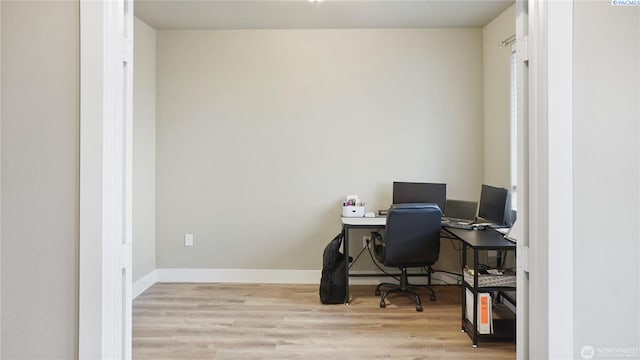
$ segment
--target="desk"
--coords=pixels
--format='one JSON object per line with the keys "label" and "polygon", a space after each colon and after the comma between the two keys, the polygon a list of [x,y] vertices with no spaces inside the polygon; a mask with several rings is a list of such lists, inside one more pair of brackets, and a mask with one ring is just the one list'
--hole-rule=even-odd
{"label": "desk", "polygon": [[[493,229],[488,229],[480,231],[469,230],[450,228],[442,228],[462,243],[462,269],[467,265],[467,248],[472,249],[473,253],[474,275],[473,280],[473,284],[469,284],[463,279],[462,294],[462,306],[461,329],[471,337],[473,343],[473,347],[477,347],[479,338],[494,338],[510,339],[515,337],[515,321],[509,319],[505,320],[500,320],[494,319],[494,334],[478,334],[477,327],[472,324],[478,324],[478,292],[498,292],[512,290],[516,288],[512,286],[506,286],[478,287],[478,275],[477,266],[479,263],[479,251],[498,250],[516,251],[516,244],[504,238],[502,234]],[[474,294],[473,317],[473,322],[466,320],[466,290],[468,289]]]}
{"label": "desk", "polygon": [[[452,238],[460,241],[462,245],[462,253],[463,259],[462,266],[463,270],[467,263],[467,249],[473,249],[474,267],[475,269],[479,261],[478,251],[495,250],[507,250],[516,252],[516,244],[504,238],[504,235],[493,229],[477,230],[469,230],[443,227],[443,232]],[[368,218],[362,217],[354,218],[342,217],[342,221],[344,234],[343,249],[346,261],[345,262],[346,285],[345,304],[349,304],[350,299],[349,290],[349,233],[351,229],[380,229],[386,227],[386,217],[380,217]],[[468,285],[463,279],[462,294],[462,330],[468,333],[473,342],[473,346],[477,347],[478,339],[481,338],[496,336],[478,334],[477,329],[465,318],[466,296],[465,291],[468,288],[474,292],[474,301],[477,305],[477,294],[479,290],[486,291],[494,291],[513,290],[514,288],[501,287],[483,288],[478,288],[478,271],[474,271],[474,285]],[[505,329],[504,334],[496,334],[500,337],[512,338],[515,333],[515,326]],[[474,324],[477,324],[478,313],[477,312],[477,306],[474,306]]]}
{"label": "desk", "polygon": [[[349,258],[349,234],[351,229],[361,229],[376,230],[386,228],[386,216],[379,216],[377,217],[342,217],[343,230],[344,234],[343,247],[343,252],[347,261],[345,261],[345,271],[346,277],[345,281],[346,287],[345,299],[344,303],[348,305],[350,300],[349,289],[349,276],[350,278],[349,268],[350,264],[348,260]],[[361,276],[374,276],[383,275],[385,274],[357,274]]]}
{"label": "desk", "polygon": [[378,229],[386,227],[386,217],[341,217],[342,221],[344,234],[343,247],[343,252],[346,260],[345,263],[345,271],[346,277],[345,282],[346,286],[345,301],[344,299],[345,304],[349,304],[350,299],[349,288],[349,265],[350,267],[349,258],[349,233],[351,229]]}

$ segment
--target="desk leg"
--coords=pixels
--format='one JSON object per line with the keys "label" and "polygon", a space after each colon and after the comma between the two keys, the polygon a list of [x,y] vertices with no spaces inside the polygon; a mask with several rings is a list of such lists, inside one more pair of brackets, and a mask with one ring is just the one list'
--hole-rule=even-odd
{"label": "desk leg", "polygon": [[349,235],[350,225],[344,225],[343,228],[344,235],[343,244],[343,252],[345,259],[345,282],[346,286],[345,297],[344,301],[345,305],[349,305],[350,298],[349,289]]}
{"label": "desk leg", "polygon": [[[466,288],[464,284],[464,275],[463,277],[461,289],[462,293],[461,296],[462,308],[462,312],[461,319],[462,317],[461,326],[461,331],[465,333],[465,329],[466,309]],[[462,241],[462,271],[460,272],[464,273],[464,269],[467,263],[467,248],[466,244]]]}
{"label": "desk leg", "polygon": [[473,316],[473,342],[472,347],[477,348],[478,346],[478,286],[478,267],[479,261],[478,250],[475,248],[473,248],[474,262],[474,281],[473,285],[474,291]]}

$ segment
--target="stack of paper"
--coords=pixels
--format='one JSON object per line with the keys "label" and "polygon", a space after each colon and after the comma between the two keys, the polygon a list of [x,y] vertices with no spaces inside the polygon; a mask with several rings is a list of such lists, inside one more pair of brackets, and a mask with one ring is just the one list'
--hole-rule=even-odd
{"label": "stack of paper", "polygon": [[[492,302],[490,293],[480,293],[479,291],[478,296],[477,310],[478,314],[478,322],[477,329],[479,334],[493,334],[493,325]],[[473,325],[473,307],[474,299],[473,294],[468,288],[466,291],[466,317]]]}

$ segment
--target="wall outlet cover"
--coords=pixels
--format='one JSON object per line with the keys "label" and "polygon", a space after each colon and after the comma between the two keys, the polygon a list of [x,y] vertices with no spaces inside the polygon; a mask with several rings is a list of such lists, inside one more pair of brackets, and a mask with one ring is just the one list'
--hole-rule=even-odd
{"label": "wall outlet cover", "polygon": [[194,243],[193,234],[185,234],[184,239],[184,246],[188,247],[192,247]]}

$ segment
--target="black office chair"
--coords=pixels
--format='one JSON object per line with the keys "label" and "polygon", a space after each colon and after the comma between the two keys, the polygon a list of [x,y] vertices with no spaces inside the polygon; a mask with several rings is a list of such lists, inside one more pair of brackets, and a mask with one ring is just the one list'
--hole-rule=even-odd
{"label": "black office chair", "polygon": [[[381,309],[386,306],[385,300],[391,293],[402,292],[414,298],[417,312],[423,310],[420,297],[412,288],[408,281],[407,268],[412,267],[427,267],[429,279],[431,274],[431,267],[439,258],[440,247],[441,209],[435,204],[395,204],[389,209],[386,223],[385,238],[381,244],[374,244],[377,259],[386,266],[397,267],[401,270],[400,284],[382,283],[376,287],[375,294],[380,296],[380,288],[386,286],[393,286],[382,294],[380,302]],[[435,292],[429,285],[420,285],[427,288],[431,293],[431,302],[436,300]]]}

